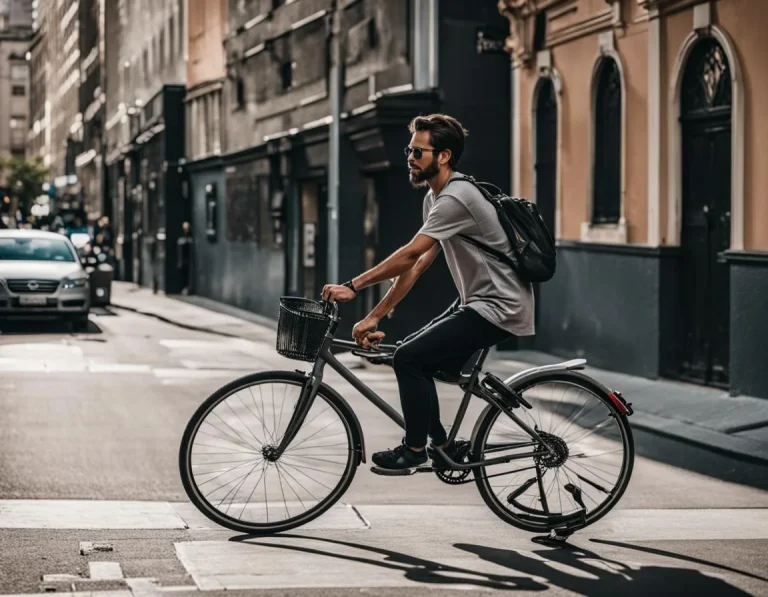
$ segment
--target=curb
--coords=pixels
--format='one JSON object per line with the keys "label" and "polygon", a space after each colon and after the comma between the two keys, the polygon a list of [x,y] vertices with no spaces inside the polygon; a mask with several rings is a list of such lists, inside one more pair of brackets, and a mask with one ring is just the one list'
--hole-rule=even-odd
{"label": "curb", "polygon": [[124,310],[150,317],[157,319],[166,323],[192,331],[195,331],[217,335],[224,337],[238,339],[242,339],[242,336],[219,331],[214,329],[191,325],[167,318],[154,312],[146,311],[118,304],[112,301],[111,306],[115,308]]}
{"label": "curb", "polygon": [[742,461],[757,464],[768,465],[768,456],[759,456],[760,452],[768,453],[768,446],[763,446],[762,442],[727,435],[717,431],[700,426],[687,424],[675,419],[670,419],[647,413],[639,413],[636,409],[634,414],[628,419],[631,427],[656,435],[671,439]]}

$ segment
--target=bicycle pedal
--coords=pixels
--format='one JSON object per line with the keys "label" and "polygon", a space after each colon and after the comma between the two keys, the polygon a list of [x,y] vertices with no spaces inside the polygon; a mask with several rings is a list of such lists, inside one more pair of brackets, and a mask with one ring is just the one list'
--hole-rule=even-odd
{"label": "bicycle pedal", "polygon": [[426,466],[421,466],[402,469],[387,469],[376,466],[372,466],[370,470],[375,474],[386,476],[407,476],[419,473],[433,472],[433,469],[431,465],[424,465]]}

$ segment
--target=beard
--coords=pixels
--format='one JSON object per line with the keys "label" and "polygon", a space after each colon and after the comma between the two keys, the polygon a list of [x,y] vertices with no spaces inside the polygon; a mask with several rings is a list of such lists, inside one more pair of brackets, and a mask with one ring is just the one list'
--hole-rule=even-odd
{"label": "beard", "polygon": [[420,169],[409,173],[409,179],[413,188],[425,187],[428,186],[428,181],[439,173],[439,168],[436,156],[431,163],[423,170]]}

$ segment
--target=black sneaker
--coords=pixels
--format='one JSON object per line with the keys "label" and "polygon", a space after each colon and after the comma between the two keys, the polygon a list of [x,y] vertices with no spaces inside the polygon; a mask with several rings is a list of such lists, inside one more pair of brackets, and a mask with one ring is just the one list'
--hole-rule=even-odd
{"label": "black sneaker", "polygon": [[[469,441],[463,440],[453,440],[440,449],[455,463],[461,463],[468,454],[471,446]],[[432,460],[433,468],[440,469],[445,469],[449,468],[440,455],[435,450],[436,445],[430,444],[427,448],[427,454]]]}
{"label": "black sneaker", "polygon": [[419,452],[415,452],[408,447],[403,439],[402,443],[393,449],[377,452],[372,455],[372,462],[377,466],[383,469],[394,470],[398,470],[407,469],[423,465],[427,462],[428,458],[426,449]]}

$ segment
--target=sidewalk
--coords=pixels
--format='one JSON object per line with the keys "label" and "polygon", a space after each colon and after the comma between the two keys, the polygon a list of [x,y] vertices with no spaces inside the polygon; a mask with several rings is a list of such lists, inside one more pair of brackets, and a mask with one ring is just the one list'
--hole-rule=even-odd
{"label": "sidewalk", "polygon": [[[768,464],[768,400],[743,396],[730,397],[726,391],[666,380],[654,380],[588,367],[585,372],[611,388],[621,391],[625,399],[633,404],[635,414],[629,419],[633,428],[641,429],[744,460]],[[200,297],[164,296],[126,282],[113,282],[112,306],[151,316],[182,327],[230,337],[235,337],[274,345],[276,322],[249,312]],[[494,352],[487,362],[487,368],[501,375],[510,374],[532,366],[559,362],[566,359],[532,351]]]}

